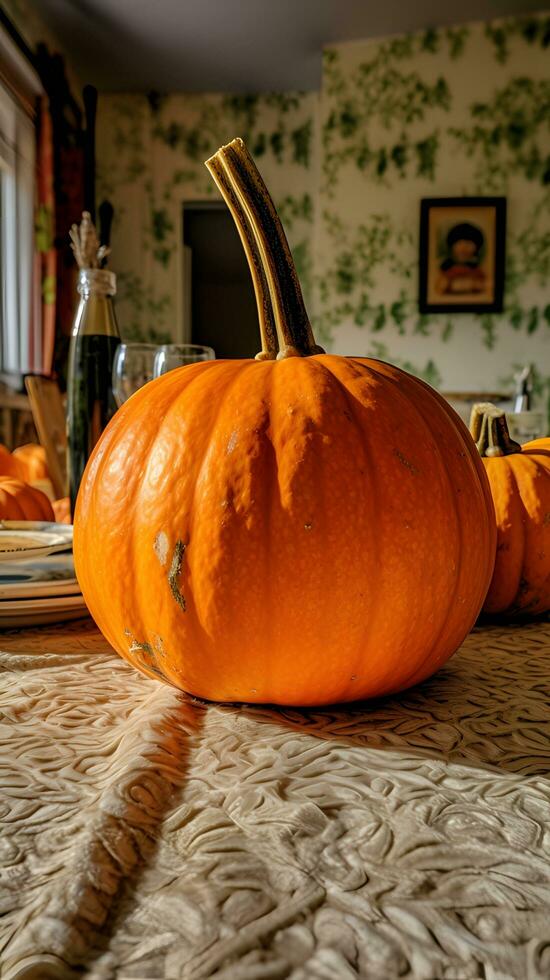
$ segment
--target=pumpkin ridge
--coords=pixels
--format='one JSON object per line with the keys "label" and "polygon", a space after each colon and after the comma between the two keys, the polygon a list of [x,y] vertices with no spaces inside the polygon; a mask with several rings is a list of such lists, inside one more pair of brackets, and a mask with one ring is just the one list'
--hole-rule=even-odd
{"label": "pumpkin ridge", "polygon": [[[440,454],[441,468],[448,490],[448,497],[452,502],[456,533],[456,544],[454,557],[456,562],[454,588],[449,596],[445,612],[440,621],[440,627],[434,635],[432,644],[426,652],[422,660],[417,663],[413,671],[405,677],[402,683],[403,688],[408,687],[422,679],[423,668],[426,662],[431,662],[434,650],[441,642],[449,623],[450,613],[455,605],[464,558],[464,538],[457,500],[450,478],[448,467],[444,465]],[[405,395],[409,403],[409,411],[413,411],[421,422],[423,428],[428,432],[430,439],[437,447],[437,441],[431,427],[430,423],[418,403],[418,399],[414,399]],[[409,375],[404,378],[397,379],[390,373],[381,375],[402,394],[401,387],[403,383],[414,389],[418,380]]]}
{"label": "pumpkin ridge", "polygon": [[[530,539],[529,526],[533,521],[525,502],[526,490],[530,490],[531,477],[529,475],[530,471],[534,470],[538,472],[541,479],[550,481],[550,474],[547,469],[541,466],[534,455],[522,453],[515,455],[515,461],[511,466],[515,485],[524,519],[522,523],[522,540],[523,544],[521,568],[524,568],[528,555]],[[521,574],[517,585],[516,598],[521,594],[523,581],[525,581],[531,592],[535,591],[535,585],[530,581],[526,580]],[[534,602],[521,605],[524,612],[530,611],[528,606]],[[546,607],[544,606],[538,612],[544,612]],[[514,602],[510,611],[514,611]]]}
{"label": "pumpkin ridge", "polygon": [[[522,553],[521,557],[520,568],[523,568],[525,560],[527,548],[527,522],[529,519],[529,514],[525,505],[522,494],[522,481],[515,463],[510,460],[508,461],[520,509],[522,514],[521,529]],[[516,585],[516,594],[515,599],[519,595],[522,583],[522,576],[521,573]],[[517,455],[518,460],[522,458],[520,454]]]}
{"label": "pumpkin ridge", "polygon": [[[525,529],[525,520],[517,515],[512,515],[512,523],[519,533],[521,552],[521,558],[518,562],[518,573],[513,580],[513,587],[508,590],[513,597],[503,605],[499,604],[499,609],[486,609],[488,596],[484,605],[484,610],[490,614],[498,614],[509,608],[513,608],[520,589],[523,564],[525,557],[526,542]],[[521,458],[521,454],[511,454],[504,457],[496,457],[488,460],[488,475],[492,472],[496,477],[497,469],[506,466],[514,491],[515,507],[524,519],[526,512],[522,499],[513,460]],[[489,594],[495,577],[500,573],[500,563],[497,537],[497,554],[493,574],[489,588]],[[495,503],[495,513],[498,518],[498,511]]]}
{"label": "pumpkin ridge", "polygon": [[[102,621],[101,628],[111,643],[118,649],[124,646],[124,656],[134,667],[143,673],[147,673],[137,655],[140,649],[139,641],[135,639],[142,636],[143,622],[136,622],[137,615],[133,612],[131,623],[127,615],[123,616],[123,631],[128,640],[126,645],[115,627]],[[106,475],[105,470],[109,462],[109,454],[105,451],[110,445],[118,448],[125,443],[131,421],[131,415],[126,413],[118,418],[119,424],[117,428],[112,430],[111,441],[106,443],[103,453],[97,457],[97,468],[92,487],[92,498],[90,510],[95,511],[94,506]],[[141,474],[129,465],[127,479],[127,500],[132,501],[131,487],[135,482],[136,492],[133,507],[126,505],[128,509],[127,520],[131,527],[134,523],[128,521],[130,514],[136,512]],[[123,535],[121,545],[128,557],[127,568],[131,569],[128,586],[132,586],[135,574],[134,562],[135,548],[132,535]],[[128,400],[118,411],[105,431],[105,438],[108,438],[110,426],[129,403]],[[140,444],[140,454],[151,449],[154,435],[153,432],[146,446]],[[79,501],[77,497],[77,509],[75,509],[75,522]],[[133,397],[141,395],[138,390]],[[96,618],[92,605],[91,613]]]}
{"label": "pumpkin ridge", "polygon": [[[255,390],[271,376],[276,362],[272,360],[255,360],[238,361],[238,367],[220,395],[216,390],[216,410],[204,432],[203,448],[198,447],[197,455],[201,459],[194,477],[190,509],[189,540],[190,548],[187,565],[189,580],[201,578],[201,573],[197,569],[197,561],[204,560],[204,544],[202,527],[199,536],[200,544],[198,554],[193,548],[200,526],[197,521],[203,522],[201,498],[208,481],[204,477],[208,466],[218,469],[213,447],[223,441],[227,430],[227,418],[230,412],[229,406],[237,388],[248,393],[253,385]],[[212,616],[216,620],[223,614],[213,601],[210,592],[211,579],[209,575],[201,588],[189,588],[187,598],[188,608],[192,617],[193,629],[205,653],[206,661],[210,657],[212,663],[217,664],[214,681],[219,691],[223,691],[222,700],[234,700],[234,691],[231,687],[232,677],[231,665],[224,665],[218,649],[212,647]],[[223,548],[213,556],[213,567],[217,567],[218,555],[223,569],[224,557]],[[195,687],[194,693],[201,694],[202,680],[194,681]],[[266,402],[266,414],[269,422],[269,409]],[[252,415],[257,419],[257,410]],[[223,539],[217,538],[218,544]],[[198,671],[195,665],[192,670]]]}
{"label": "pumpkin ridge", "polygon": [[471,448],[472,437],[468,427],[443,397],[422,379],[416,378],[416,382],[423,388],[436,397],[438,403],[460,434],[462,444],[465,450],[464,454],[477,476],[478,485],[482,492],[485,502],[485,526],[489,537],[494,539],[495,544],[492,550],[492,557],[489,551],[486,576],[487,588],[492,576],[495,562],[496,541],[495,512],[491,490],[485,467],[478,452],[472,453]]}
{"label": "pumpkin ridge", "polygon": [[[542,458],[549,447],[548,439],[535,441],[522,447],[510,438],[505,413],[488,402],[472,406],[470,428],[490,480],[490,488],[494,503],[498,545],[494,569],[483,609],[487,614],[527,613],[534,602],[542,612],[550,606],[550,584],[536,582],[536,587],[542,589],[542,595],[528,601],[529,585],[525,575],[538,577],[533,560],[533,526],[539,524],[536,508],[538,492],[526,477],[531,471],[528,461],[538,456],[538,466],[542,466]],[[535,511],[531,517],[525,501],[534,495]],[[547,465],[542,468],[547,473],[549,469]],[[507,468],[502,460],[509,462]],[[550,507],[550,500],[545,506]]]}
{"label": "pumpkin ridge", "polygon": [[[278,491],[276,450],[272,438],[272,431],[271,408],[273,396],[274,368],[269,371],[265,372],[264,395],[266,406],[266,417],[267,425],[265,435],[266,442],[265,455],[268,468],[266,476],[267,496],[267,506],[265,514],[265,525],[267,532],[264,543],[263,556],[264,587],[265,595],[265,607],[269,610],[272,606],[273,589],[272,584],[271,558],[273,546],[273,522],[272,517],[275,507],[275,495]],[[273,684],[273,672],[269,658],[264,654],[260,661],[262,677],[267,689],[271,689]],[[263,637],[267,649],[271,649],[273,645],[273,631],[270,617],[266,614]]]}
{"label": "pumpkin ridge", "polygon": [[[202,447],[195,457],[197,461],[188,511],[188,528],[175,528],[176,541],[169,541],[171,565],[165,571],[164,577],[171,602],[175,600],[181,611],[185,612],[189,627],[199,644],[207,647],[210,640],[198,615],[193,590],[183,588],[179,575],[185,570],[181,564],[176,576],[174,562],[178,540],[184,545],[180,558],[185,550],[187,577],[192,579],[192,564],[187,550],[193,541],[194,514],[198,512],[197,491],[208,455],[208,448],[217,423],[223,411],[224,402],[228,392],[237,382],[247,368],[260,367],[261,362],[250,359],[244,362],[228,360],[224,361],[214,361],[199,365],[182,389],[178,391],[159,427],[149,448],[148,459],[153,456],[156,446],[162,444],[166,437],[166,429],[183,414],[182,401],[191,395],[191,390],[195,382],[205,381],[204,390],[201,394],[199,403],[190,410],[194,414],[204,409],[205,402],[211,400],[215,410],[209,427],[202,426]],[[140,482],[137,495],[138,507],[143,504],[142,494],[146,485],[147,468]],[[193,364],[180,368],[180,384],[185,374]],[[221,370],[226,374],[225,384],[220,394],[222,383],[220,376]],[[149,634],[142,619],[140,626],[142,635]],[[214,402],[210,384],[215,384],[217,398]],[[134,543],[133,552],[139,554],[139,544]],[[158,534],[163,528],[156,528],[154,539]],[[209,376],[213,369],[216,375]],[[182,601],[175,598],[178,593]]]}
{"label": "pumpkin ridge", "polygon": [[[437,396],[437,400],[459,433],[461,442],[464,447],[466,455],[477,476],[478,484],[483,494],[486,505],[484,509],[485,523],[487,535],[493,542],[493,547],[487,551],[488,556],[484,578],[485,584],[484,593],[486,597],[493,576],[496,559],[496,546],[497,540],[495,511],[490,484],[483,462],[477,451],[471,454],[470,450],[471,436],[468,427],[439,393],[435,391],[421,379],[416,379],[421,386]],[[470,625],[469,630],[473,627],[483,608],[483,600],[477,613]]]}
{"label": "pumpkin ridge", "polygon": [[[216,428],[224,411],[224,403],[234,387],[242,380],[244,373],[253,369],[261,370],[262,361],[256,362],[255,359],[247,359],[244,363],[235,361],[238,366],[234,373],[234,375],[224,389],[222,394],[217,403],[217,409],[213,417],[212,422],[205,436],[205,442],[210,443],[215,433]],[[201,482],[201,478],[207,462],[208,452],[202,458],[194,483],[195,491],[197,487]],[[194,495],[191,510],[194,515],[197,506],[196,495]]]}
{"label": "pumpkin ridge", "polygon": [[536,459],[536,457],[541,456],[545,458],[550,458],[550,450],[545,449],[541,448],[535,448],[531,449],[527,448],[528,444],[522,449],[521,455],[523,458]]}
{"label": "pumpkin ridge", "polygon": [[[442,397],[423,380],[407,374],[395,376],[395,368],[391,365],[387,365],[390,371],[382,375],[398,387],[403,384],[410,386],[411,382],[437,401],[447,422],[451,423],[463,451],[463,456],[469,461],[471,468],[476,475],[478,484],[487,504],[483,511],[483,520],[487,537],[494,540],[495,544],[485,566],[483,579],[485,583],[484,594],[487,592],[492,576],[496,546],[496,526],[490,515],[494,511],[491,492],[483,464],[477,452],[473,453],[471,449],[471,438],[467,427]],[[423,679],[420,666],[407,678],[406,687]],[[451,485],[448,470],[445,465],[445,474],[449,484],[455,513],[459,516],[458,503]],[[459,551],[460,561],[457,572],[460,573],[465,560],[462,546]],[[458,525],[461,542],[465,541],[460,519]],[[481,609],[481,602],[480,607],[472,619],[469,628],[473,626]],[[442,622],[443,629],[448,618],[448,614]],[[449,603],[448,609],[453,609],[454,601]],[[414,407],[419,410],[417,403],[414,399]],[[429,419],[424,419],[430,429]],[[459,574],[457,574],[457,588]]]}
{"label": "pumpkin ridge", "polygon": [[[352,364],[355,368],[354,378],[364,377],[366,372],[374,374],[378,386],[396,394],[409,413],[414,413],[418,421],[428,438],[428,444],[437,446],[437,441],[432,429],[429,418],[421,408],[415,395],[416,391],[420,386],[423,396],[422,406],[426,397],[434,395],[432,389],[406,373],[404,374],[385,362],[378,362],[387,366],[388,371],[383,373],[373,372],[368,359],[349,357],[341,366],[347,372]],[[456,603],[456,597],[462,571],[464,542],[457,500],[443,454],[439,451],[439,466],[442,482],[442,493],[447,487],[446,498],[452,500],[453,511],[455,515],[456,537],[455,549],[456,571],[454,577],[454,587],[449,593],[445,614],[440,617],[440,626],[432,645],[426,652],[422,660],[416,664],[414,672],[402,683],[403,688],[421,680],[424,665],[431,660],[434,650],[451,622],[452,628],[449,632],[446,647],[454,645],[453,635],[457,629],[450,614]],[[315,363],[334,374],[342,387],[346,388],[345,377],[331,370],[333,355],[324,355],[309,359],[311,363]],[[464,456],[472,456],[472,451],[464,441],[464,435],[467,429],[457,431],[457,440],[464,449]],[[454,427],[454,420],[447,412],[442,411],[440,424],[443,428]],[[411,625],[408,631],[408,638],[415,636],[415,628]],[[372,631],[376,618],[366,628],[365,633]],[[472,460],[472,468],[477,477],[478,471],[473,461],[478,459],[474,456]],[[487,585],[489,577],[489,571],[486,567],[484,577]],[[348,388],[348,395],[361,405]],[[366,425],[363,430],[363,440],[368,430]],[[487,534],[490,535],[488,518],[486,524]],[[334,367],[340,367],[340,363],[335,360]],[[472,625],[479,611],[472,618]],[[403,641],[405,648],[409,639]],[[481,476],[486,479],[484,472]]]}
{"label": "pumpkin ridge", "polygon": [[[209,511],[203,505],[201,495],[208,481],[203,480],[204,468],[212,463],[212,458],[229,434],[228,420],[231,414],[231,400],[238,403],[240,391],[235,394],[235,389],[249,392],[253,384],[256,405],[244,413],[248,423],[253,423],[253,438],[262,432],[260,460],[265,469],[262,482],[268,489],[272,500],[277,487],[274,449],[270,434],[272,422],[270,410],[270,387],[276,362],[252,360],[240,363],[239,369],[217,402],[217,410],[209,426],[206,438],[207,451],[202,455],[200,466],[194,479],[193,503],[191,508],[190,545],[200,539],[199,550],[196,557],[191,547],[188,566],[191,577],[200,577],[194,566],[197,561],[204,560],[204,513]],[[208,575],[199,588],[189,590],[188,607],[196,617],[197,627],[204,633],[203,650],[208,658],[208,648],[212,646],[212,623],[224,618],[223,608],[210,597],[211,578],[218,576],[221,583],[228,574],[226,551],[223,541],[226,533],[246,533],[245,529],[238,526],[243,514],[239,511],[228,516],[227,531],[223,530],[216,537],[216,545]],[[224,664],[218,649],[211,649],[213,663],[219,663],[211,682],[216,685],[218,699],[227,701],[235,700],[233,683],[235,670],[231,664]],[[267,653],[257,650],[254,668],[262,678],[262,684],[267,684],[269,671],[266,640],[269,636],[269,619],[265,613],[259,632]],[[267,579],[271,582],[270,559],[272,528],[262,511],[263,524],[266,529],[262,562],[268,570]],[[249,448],[250,430],[244,430],[235,451],[246,452]],[[269,594],[264,587],[263,609],[269,610]],[[204,696],[202,679],[193,693]],[[246,473],[248,455],[241,464]],[[261,425],[258,404],[263,405]],[[226,610],[231,610],[225,599]],[[218,470],[215,460],[213,466]]]}
{"label": "pumpkin ridge", "polygon": [[[90,575],[92,556],[89,549],[83,550],[79,548],[79,516],[85,511],[94,515],[97,511],[97,501],[105,491],[105,483],[109,484],[107,469],[112,460],[109,452],[124,447],[133,429],[132,421],[136,405],[154,403],[154,392],[160,381],[168,392],[176,385],[173,377],[167,381],[155,380],[138,391],[117,411],[106,428],[85,471],[86,480],[82,481],[83,493],[79,493],[75,517],[76,530],[74,543],[77,577],[87,579]],[[104,617],[93,600],[89,604],[92,615],[111,644],[117,649],[125,649],[124,657],[139,669],[139,665],[131,654],[124,635],[131,625],[131,635],[142,636],[143,622],[121,622],[122,636],[119,632],[119,624],[112,623],[110,617]],[[131,514],[139,511],[139,486],[144,474],[131,465],[131,457],[136,454],[135,439],[134,444],[127,448],[124,463],[126,495],[124,505],[124,525],[134,527],[135,523],[129,519]],[[135,546],[128,535],[120,534],[121,546],[127,556],[126,568],[135,567]],[[151,449],[157,434],[142,427],[141,434],[149,435],[147,442],[147,452]],[[213,362],[206,362],[198,366],[206,370]],[[189,365],[185,370],[191,369],[191,381],[196,365]],[[139,443],[140,456],[145,450],[145,443]],[[137,491],[134,499],[130,491],[133,483]],[[133,506],[129,505],[128,500],[133,501]]]}
{"label": "pumpkin ridge", "polygon": [[28,521],[41,520],[54,521],[54,515],[49,499],[41,490],[28,484],[16,476],[0,476],[0,519],[5,520]]}
{"label": "pumpkin ridge", "polygon": [[[357,412],[357,400],[346,384],[344,379],[333,369],[334,363],[329,355],[317,355],[309,359],[309,363],[315,364],[316,368],[329,373],[338,382],[357,434],[357,441],[361,448],[362,458],[366,472],[369,476],[367,487],[370,501],[374,497],[376,510],[380,498],[380,494],[376,477],[376,465],[374,461],[374,454],[368,445],[368,433],[360,424]],[[374,589],[368,592],[368,604],[365,609],[365,625],[355,664],[351,671],[350,680],[346,686],[342,696],[353,689],[353,677],[360,676],[363,659],[363,651],[367,644],[367,636],[373,629],[376,623],[377,606],[375,602]],[[373,533],[374,543],[374,552],[378,557],[381,552],[380,530],[376,525]],[[364,373],[356,362],[350,358],[348,365],[354,369],[354,377],[360,378]]]}
{"label": "pumpkin ridge", "polygon": [[[477,451],[473,453],[467,452],[467,457],[472,468],[476,474],[478,483],[485,500],[485,524],[488,534],[494,538],[496,548],[496,533],[494,527],[494,508],[492,496],[484,465]],[[440,404],[459,432],[462,444],[466,451],[470,449],[471,437],[467,426],[442,396],[435,392]],[[489,554],[487,565],[487,582],[491,578],[494,565],[494,547],[493,554]],[[417,379],[423,387],[430,388],[422,379]]]}
{"label": "pumpkin ridge", "polygon": [[[246,361],[244,367],[242,362],[233,362],[239,365],[232,378],[226,386],[217,404],[217,409],[208,430],[204,435],[204,443],[207,448],[211,443],[225,407],[224,403],[234,387],[242,380],[243,373],[254,368],[261,370],[261,365],[266,363],[252,359]],[[192,542],[194,514],[199,511],[197,497],[197,488],[201,486],[205,468],[209,460],[208,447],[205,452],[196,455],[202,456],[194,481],[192,501],[190,509],[191,517],[187,547]]]}
{"label": "pumpkin ridge", "polygon": [[[273,547],[273,565],[270,578],[273,583],[272,609],[287,603],[289,638],[284,639],[281,652],[287,673],[292,669],[292,645],[297,649],[293,659],[299,664],[299,648],[303,649],[303,660],[294,684],[302,693],[303,703],[319,703],[318,683],[323,671],[330,673],[332,662],[337,660],[338,639],[333,596],[335,579],[341,581],[341,554],[333,554],[335,543],[331,538],[334,527],[330,519],[340,502],[333,492],[331,478],[325,473],[323,460],[328,458],[327,440],[337,440],[330,394],[322,394],[323,390],[337,391],[340,402],[345,408],[344,387],[333,372],[327,371],[324,357],[290,358],[273,368],[273,389],[272,438],[277,466],[274,488],[272,539],[282,524],[285,541],[282,558],[279,543]],[[332,704],[347,689],[349,698],[353,685],[341,676],[322,700]],[[357,635],[361,629],[361,620],[357,617],[350,625],[348,648],[359,649]],[[306,606],[302,605],[302,581]],[[359,442],[360,436],[357,432],[354,441]],[[285,565],[284,554],[290,563]]]}
{"label": "pumpkin ridge", "polygon": [[[453,602],[457,587],[460,570],[459,566],[453,584],[453,591],[449,599],[445,615],[441,619],[440,626],[433,638],[432,645],[426,651],[422,660],[416,664],[414,669],[403,681],[403,687],[409,687],[412,682],[412,678],[422,673],[422,669],[427,660],[431,660],[433,651],[440,639],[448,620],[448,614]],[[429,425],[419,408],[417,402],[405,395],[400,386],[402,379],[394,377],[391,371],[392,365],[388,364],[390,371],[379,376],[390,386],[397,390],[399,396],[408,402],[408,412],[412,409],[419,419],[423,427],[428,433],[431,441],[434,438]],[[457,527],[459,524],[457,506],[453,496],[453,510]],[[446,482],[450,489],[450,482],[446,467],[442,464],[441,468],[444,472]],[[414,634],[414,629],[411,624],[409,635]],[[462,536],[459,532],[459,545],[462,545]],[[357,364],[357,358],[351,359]],[[461,547],[458,551],[461,556]]]}

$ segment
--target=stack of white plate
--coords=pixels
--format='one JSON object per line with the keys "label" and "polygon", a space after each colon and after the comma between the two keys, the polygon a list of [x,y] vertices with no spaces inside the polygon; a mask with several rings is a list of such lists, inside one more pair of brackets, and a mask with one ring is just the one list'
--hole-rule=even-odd
{"label": "stack of white plate", "polygon": [[0,628],[33,626],[79,618],[87,614],[87,609],[76,578],[72,553],[72,526],[45,522],[34,522],[0,521]]}

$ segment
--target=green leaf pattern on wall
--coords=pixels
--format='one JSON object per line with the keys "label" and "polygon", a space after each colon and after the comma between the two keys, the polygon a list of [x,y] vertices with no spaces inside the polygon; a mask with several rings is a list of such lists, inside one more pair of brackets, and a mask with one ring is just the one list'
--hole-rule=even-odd
{"label": "green leaf pattern on wall", "polygon": [[[247,141],[273,193],[290,240],[316,331],[329,350],[386,357],[446,389],[479,390],[510,382],[513,363],[532,361],[550,378],[550,86],[548,79],[549,17],[541,16],[431,30],[382,40],[337,45],[324,51],[322,92],[243,95],[102,96],[98,116],[98,198],[107,197],[115,205],[114,264],[120,271],[120,319],[127,335],[160,338],[177,335],[182,201],[211,199],[217,192],[202,162],[220,145],[239,134]],[[508,221],[505,311],[498,315],[420,315],[417,308],[418,206],[422,196],[495,195],[508,197]],[[537,387],[541,398],[546,390],[542,380]]]}
{"label": "green leaf pattern on wall", "polygon": [[258,160],[281,208],[306,297],[311,291],[312,265],[312,241],[315,205],[311,184],[315,149],[318,94],[278,93],[259,96],[189,95],[160,96],[154,93],[148,97],[137,95],[100,96],[98,119],[98,200],[110,199],[116,209],[113,231],[113,266],[120,270],[118,306],[122,330],[128,339],[152,339],[158,341],[177,337],[178,306],[183,202],[212,199],[218,193],[203,163],[219,146],[238,135],[245,139]]}
{"label": "green leaf pattern on wall", "polygon": [[[390,39],[336,45],[325,52],[321,113],[321,171],[319,239],[315,253],[316,323],[329,349],[387,357],[448,390],[496,390],[500,382],[510,390],[513,362],[547,363],[550,376],[550,228],[550,84],[548,77],[549,18],[542,16],[428,31]],[[469,196],[503,194],[508,200],[505,308],[502,314],[419,315],[417,306],[419,201],[422,197]]]}
{"label": "green leaf pattern on wall", "polygon": [[[414,58],[415,46],[412,36],[405,45],[393,41],[378,45],[374,56],[363,61],[352,71],[347,70],[345,56],[335,49],[326,49],[324,59],[325,79],[324,94],[331,107],[323,126],[323,169],[326,180],[325,188],[329,195],[337,183],[340,169],[346,162],[352,162],[374,181],[383,181],[395,175],[405,178],[413,167],[418,175],[433,176],[438,146],[438,132],[433,127],[432,110],[449,111],[450,93],[445,79],[441,76],[432,81],[425,81],[420,74],[409,66],[401,67],[402,60]],[[419,139],[411,139],[406,130],[412,122],[424,121],[428,118],[428,127]],[[375,142],[370,134],[373,119],[380,123],[386,139]]]}

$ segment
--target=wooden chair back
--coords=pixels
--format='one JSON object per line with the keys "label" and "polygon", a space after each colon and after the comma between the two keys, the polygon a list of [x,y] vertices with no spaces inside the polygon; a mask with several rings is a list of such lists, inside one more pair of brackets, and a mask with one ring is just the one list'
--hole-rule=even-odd
{"label": "wooden chair back", "polygon": [[25,384],[35,425],[41,445],[45,448],[48,467],[55,493],[58,498],[66,496],[68,492],[67,465],[66,454],[67,450],[66,419],[62,396],[57,382],[51,379],[30,375],[25,378]]}

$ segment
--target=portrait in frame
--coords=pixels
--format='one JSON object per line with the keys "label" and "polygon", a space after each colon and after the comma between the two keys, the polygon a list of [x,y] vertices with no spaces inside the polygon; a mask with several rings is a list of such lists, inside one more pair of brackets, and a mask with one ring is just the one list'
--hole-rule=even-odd
{"label": "portrait in frame", "polygon": [[419,275],[419,311],[425,313],[450,312],[502,312],[503,305],[505,259],[506,201],[505,197],[463,197],[459,198],[431,198],[421,200]]}

